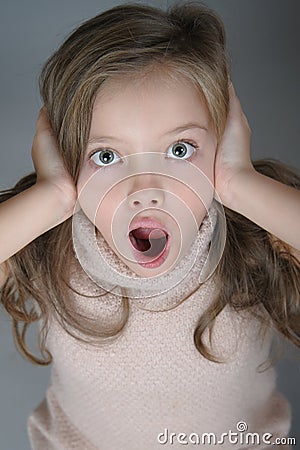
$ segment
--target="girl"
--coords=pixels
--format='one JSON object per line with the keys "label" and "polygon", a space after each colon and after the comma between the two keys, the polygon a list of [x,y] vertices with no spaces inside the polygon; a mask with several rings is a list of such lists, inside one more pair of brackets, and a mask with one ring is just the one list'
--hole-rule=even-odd
{"label": "girl", "polygon": [[[276,390],[275,373],[268,360],[273,333],[279,332],[299,347],[299,198],[300,177],[290,168],[273,160],[250,161],[250,130],[229,78],[223,25],[215,13],[200,4],[187,3],[162,10],[135,4],[121,5],[92,18],[77,29],[47,62],[41,74],[41,93],[44,105],[39,116],[32,151],[35,172],[22,179],[13,189],[2,192],[0,212],[1,302],[12,317],[15,341],[24,355],[35,364],[53,364],[51,382],[45,399],[28,418],[28,432],[33,449],[130,449],[181,448],[182,444],[198,444],[205,448],[266,448],[273,443],[284,448],[290,427],[291,413],[288,401]],[[40,349],[44,358],[40,359],[26,348],[25,335],[28,324],[40,320]]]}

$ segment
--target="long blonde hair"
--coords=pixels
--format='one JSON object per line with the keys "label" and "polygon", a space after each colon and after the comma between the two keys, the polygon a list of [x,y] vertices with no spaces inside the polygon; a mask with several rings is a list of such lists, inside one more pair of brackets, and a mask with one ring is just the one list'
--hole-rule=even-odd
{"label": "long blonde hair", "polygon": [[[89,133],[93,103],[102,83],[115,77],[143,77],[153,71],[191,82],[203,95],[219,142],[224,132],[229,104],[228,81],[228,64],[226,55],[224,27],[219,17],[212,11],[198,2],[176,3],[165,11],[153,7],[132,3],[117,6],[83,23],[47,61],[40,75],[40,89],[43,102],[48,112],[64,163],[76,183],[81,167]],[[218,294],[208,309],[199,319],[194,334],[195,346],[203,356],[213,361],[219,362],[203,343],[203,333],[208,327],[211,334],[215,319],[227,304],[236,310],[248,309],[257,314],[255,306],[260,305],[267,314],[260,317],[262,322],[272,323],[280,332],[300,348],[300,325],[299,288],[300,264],[283,242],[276,246],[266,231],[232,210],[225,208],[228,227],[228,234],[224,252],[215,274],[220,286]],[[69,265],[64,262],[74,260],[70,219],[40,236],[8,260],[9,275],[2,289],[1,302],[12,318],[14,338],[18,348],[33,363],[47,365],[53,360],[45,345],[50,315],[54,313],[67,332],[78,339],[88,341],[79,336],[74,329],[100,342],[123,331],[129,315],[129,305],[127,297],[123,297],[124,315],[118,326],[109,330],[91,328],[86,320],[72,308]],[[252,163],[258,171],[299,189],[300,177],[293,169],[276,160],[260,160]],[[38,341],[41,352],[47,354],[48,358],[40,359],[28,350],[25,339],[26,331],[29,325],[39,319],[43,322]],[[4,201],[36,183],[36,173],[31,173],[20,180],[14,188],[1,192],[0,201]],[[33,301],[40,311],[32,307]]]}

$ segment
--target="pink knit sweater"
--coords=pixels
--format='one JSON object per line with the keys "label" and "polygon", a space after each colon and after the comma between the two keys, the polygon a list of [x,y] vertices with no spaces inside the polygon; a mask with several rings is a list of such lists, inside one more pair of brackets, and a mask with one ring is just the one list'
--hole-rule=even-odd
{"label": "pink knit sweater", "polygon": [[[217,288],[213,275],[185,301],[181,301],[196,285],[208,254],[212,231],[206,216],[190,253],[178,263],[173,273],[181,276],[193,257],[193,266],[181,282],[163,292],[160,280],[145,283],[129,271],[109,249],[102,238],[98,238],[111,268],[111,273],[99,269],[97,258],[92,250],[91,225],[86,218],[78,214],[82,235],[79,245],[80,262],[89,274],[84,273],[76,260],[71,284],[84,294],[93,294],[112,279],[119,279],[113,267],[119,270],[120,277],[125,274],[132,276],[123,279],[127,289],[131,290],[129,317],[127,324],[118,338],[99,347],[78,341],[67,334],[53,317],[46,343],[53,356],[52,379],[45,398],[28,418],[28,432],[33,450],[155,450],[161,448],[180,449],[186,447],[233,449],[256,449],[271,448],[262,440],[264,433],[271,433],[270,442],[289,433],[291,418],[290,406],[287,401],[276,389],[276,375],[273,368],[261,372],[258,366],[268,358],[272,337],[272,329],[263,336],[259,335],[259,323],[246,312],[236,313],[227,306],[217,317],[214,329],[212,351],[227,362],[220,364],[208,361],[197,350],[193,341],[193,333],[198,319],[212,301]],[[76,309],[98,319],[97,326],[109,327],[117,324],[121,316],[122,297],[111,294],[91,300],[73,293],[72,300]],[[245,441],[247,433],[258,433],[260,445]],[[230,431],[237,434],[238,444],[224,436]],[[101,284],[99,289],[89,277]],[[171,281],[167,276],[163,276],[163,282]],[[205,438],[204,433],[214,433]],[[205,343],[209,342],[206,334]]]}

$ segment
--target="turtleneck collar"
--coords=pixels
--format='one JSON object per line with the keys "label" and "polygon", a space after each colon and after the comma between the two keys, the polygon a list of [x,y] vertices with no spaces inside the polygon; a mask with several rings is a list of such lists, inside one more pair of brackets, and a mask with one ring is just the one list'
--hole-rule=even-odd
{"label": "turtleneck collar", "polygon": [[117,255],[108,245],[101,233],[97,232],[94,225],[80,209],[73,217],[73,245],[76,256],[80,264],[89,277],[99,286],[107,291],[120,296],[126,292],[126,296],[135,301],[137,306],[149,310],[165,310],[173,308],[202,284],[212,275],[223,251],[226,233],[226,225],[218,203],[214,199],[199,229],[195,239],[186,255],[176,262],[172,269],[162,275],[150,278],[143,278],[132,271]]}

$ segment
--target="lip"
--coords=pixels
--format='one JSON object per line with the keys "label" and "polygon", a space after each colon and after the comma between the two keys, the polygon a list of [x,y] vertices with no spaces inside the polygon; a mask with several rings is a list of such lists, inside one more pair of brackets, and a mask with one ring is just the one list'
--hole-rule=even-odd
{"label": "lip", "polygon": [[160,229],[164,231],[168,236],[170,236],[170,232],[168,231],[164,225],[163,225],[157,220],[153,218],[138,218],[140,219],[133,220],[129,228],[129,230],[128,234],[135,229],[140,228]]}
{"label": "lip", "polygon": [[[133,254],[136,260],[142,267],[147,268],[156,268],[163,264],[167,257],[170,249],[170,245],[171,237],[170,233],[165,226],[155,219],[151,218],[140,218],[132,222],[129,228],[128,237]],[[163,250],[154,258],[143,254],[143,252],[137,250],[132,244],[129,237],[129,233],[137,228],[159,229],[162,230],[167,234],[167,239],[166,244]]]}

